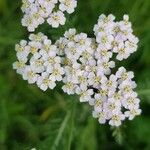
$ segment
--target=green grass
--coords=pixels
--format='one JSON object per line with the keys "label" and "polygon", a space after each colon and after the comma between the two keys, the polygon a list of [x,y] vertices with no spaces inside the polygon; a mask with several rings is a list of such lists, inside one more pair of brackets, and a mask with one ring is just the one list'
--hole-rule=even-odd
{"label": "green grass", "polygon": [[135,71],[135,79],[138,84],[137,90],[141,99],[141,107],[143,111],[142,115],[136,118],[132,121],[127,121],[118,129],[112,129],[107,125],[101,125],[91,116],[91,108],[87,105],[80,104],[77,96],[69,96],[63,93],[60,85],[52,91],[43,92],[33,85],[30,85],[19,76],[12,68],[12,64],[16,59],[14,45],[21,39],[26,39],[28,35],[27,29],[21,26],[21,20],[22,14],[20,8],[21,4],[21,0],[0,0],[0,122],[0,150],[29,150],[35,146],[38,150],[114,150],[118,149],[133,150],[150,150],[150,132],[149,128],[150,122],[150,73],[150,17],[149,13],[150,7],[150,0],[78,0],[78,6],[74,14],[67,17],[67,21],[66,25],[57,29],[52,29],[46,24],[37,29],[36,32],[40,31],[45,33],[47,35],[54,41],[60,37],[67,28],[74,27],[80,32],[85,32],[92,37],[93,33],[92,29],[94,24],[96,23],[99,15],[103,13],[108,14],[113,13],[118,20],[122,18],[123,14],[129,14],[131,22],[133,23],[134,33],[139,37],[140,41],[138,51],[120,65],[124,65],[129,70]]}

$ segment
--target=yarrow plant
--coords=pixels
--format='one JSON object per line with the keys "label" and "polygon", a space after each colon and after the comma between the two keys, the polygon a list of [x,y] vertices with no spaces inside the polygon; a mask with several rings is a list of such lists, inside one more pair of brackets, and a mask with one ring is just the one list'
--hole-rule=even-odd
{"label": "yarrow plant", "polygon": [[37,27],[45,22],[45,21],[54,28],[58,28],[60,24],[61,25],[64,25],[66,20],[64,12],[65,13],[72,14],[74,11],[77,5],[77,1],[75,0],[22,0],[23,4],[21,9],[24,14],[23,18],[22,19],[22,25],[28,28],[28,31],[33,32]]}
{"label": "yarrow plant", "polygon": [[[113,126],[119,126],[125,118],[129,118],[131,121],[135,116],[140,114],[139,104],[140,100],[137,98],[137,94],[134,90],[137,84],[133,81],[134,73],[132,72],[127,72],[125,68],[121,66],[115,74],[115,63],[114,58],[120,61],[128,58],[131,54],[137,50],[138,38],[133,35],[132,30],[131,24],[127,15],[124,15],[123,20],[119,22],[115,22],[115,17],[112,15],[107,16],[101,15],[98,20],[98,23],[94,27],[95,38],[89,38],[86,33],[76,34],[76,29],[71,29],[64,34],[64,37],[59,39],[56,43],[58,44],[58,48],[61,52],[61,54],[65,56],[63,64],[64,65],[65,75],[62,81],[66,84],[62,88],[66,93],[71,94],[76,94],[80,95],[80,102],[87,102],[94,107],[93,113],[93,117],[98,118],[99,123],[103,124],[107,122]],[[62,49],[59,45],[63,45]]]}
{"label": "yarrow plant", "polygon": [[[80,98],[80,102],[87,102],[93,109],[92,113],[94,118],[97,118],[100,124],[108,123],[112,126],[120,126],[125,119],[132,120],[135,116],[140,115],[141,111],[139,107],[140,101],[136,92],[135,93],[136,84],[133,80],[135,74],[131,71],[127,71],[123,66],[118,69],[115,69],[115,61],[121,61],[128,58],[133,53],[137,50],[138,38],[133,33],[132,26],[128,15],[124,15],[122,21],[115,21],[115,17],[111,14],[107,16],[103,14],[99,16],[98,21],[93,30],[95,37],[91,38],[85,33],[77,33],[76,29],[70,29],[64,33],[64,36],[59,39],[53,44],[47,36],[42,33],[34,34],[30,34],[29,41],[21,40],[19,44],[16,44],[17,60],[13,65],[13,68],[17,70],[17,73],[21,74],[24,80],[27,80],[29,84],[36,83],[41,90],[46,91],[48,88],[53,89],[56,85],[56,83],[60,81],[64,83],[62,87],[63,91],[68,94],[77,94]],[[54,15],[53,8],[58,2],[57,0],[24,0],[22,9],[29,18],[33,11],[42,13],[47,16],[43,18],[39,15],[42,19],[48,18],[47,21],[54,27],[58,27],[59,23],[49,18],[49,17]],[[76,0],[59,0],[59,8],[62,11],[66,11],[71,14],[76,6]],[[38,22],[35,26],[32,19],[28,28],[30,31],[35,29],[38,25]],[[59,21],[65,16],[60,16]],[[53,10],[48,11],[50,6]],[[39,20],[34,18],[37,22]]]}

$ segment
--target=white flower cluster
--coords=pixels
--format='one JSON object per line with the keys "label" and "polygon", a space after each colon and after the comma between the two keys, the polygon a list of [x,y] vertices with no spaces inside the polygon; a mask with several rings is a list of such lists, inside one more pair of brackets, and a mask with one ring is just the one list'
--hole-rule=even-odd
{"label": "white flower cluster", "polygon": [[131,79],[134,77],[133,72],[127,72],[125,68],[124,67],[120,67],[116,74],[111,74],[108,78],[106,77],[101,80],[101,84],[99,90],[98,88],[98,92],[94,94],[94,96],[90,99],[89,104],[93,106],[94,107],[93,116],[94,118],[98,118],[99,123],[104,124],[107,120],[111,126],[120,126],[122,122],[125,118],[129,118],[129,120],[132,120],[135,116],[140,114],[141,113],[141,109],[139,109],[139,104],[140,100],[137,97],[137,93],[133,90],[136,86],[136,83]]}
{"label": "white flower cluster", "polygon": [[129,17],[128,15],[124,15],[122,21],[117,22],[113,21],[115,20],[115,17],[112,15],[107,16],[103,15],[100,15],[98,22],[94,27],[95,37],[96,35],[96,40],[99,45],[98,52],[100,52],[103,50],[105,50],[106,54],[110,57],[111,57],[112,52],[116,53],[116,59],[122,61],[120,60],[127,59],[130,55],[130,54],[134,53],[137,49],[138,38],[133,35],[133,32],[131,22],[129,22]]}
{"label": "white flower cluster", "polygon": [[24,14],[22,21],[22,25],[28,28],[28,31],[33,32],[37,27],[45,22],[46,19],[48,23],[48,24],[55,28],[59,27],[59,25],[64,25],[66,20],[64,13],[66,12],[70,14],[74,12],[74,10],[77,6],[77,1],[75,0],[22,0],[23,4],[22,6],[22,10]]}
{"label": "white flower cluster", "polygon": [[[30,41],[29,42],[22,40],[16,47],[18,61],[13,64],[14,69],[17,69],[18,74],[22,74],[24,79],[31,83],[37,83],[38,87],[45,91],[49,88],[53,89],[56,85],[56,81],[63,81],[64,84],[62,90],[68,94],[76,94],[80,96],[80,102],[88,102],[93,108],[93,117],[98,118],[99,123],[103,124],[107,122],[112,126],[119,126],[127,117],[130,121],[137,115],[141,114],[141,109],[139,107],[140,100],[138,99],[137,94],[134,90],[136,83],[132,80],[134,76],[133,72],[127,72],[124,67],[120,67],[117,72],[113,74],[115,66],[114,58],[120,61],[128,58],[131,54],[137,50],[138,38],[134,36],[131,24],[127,15],[123,15],[123,21],[115,22],[115,18],[112,14],[108,16],[102,15],[98,18],[98,23],[94,27],[95,38],[89,38],[86,33],[76,33],[76,29],[70,29],[64,33],[64,37],[62,37],[52,45],[50,40],[43,33],[33,34],[29,36]],[[59,0],[63,4],[59,6],[60,9],[64,8],[68,12],[70,12],[64,5],[72,0]],[[31,3],[42,2],[46,0],[28,0]],[[57,3],[57,0],[47,0],[46,2],[52,3],[53,2]],[[30,7],[25,7],[25,11],[30,11]]]}
{"label": "white flower cluster", "polygon": [[59,55],[65,56],[63,62],[65,73],[63,80],[65,84],[62,88],[66,93],[71,94],[76,94],[80,95],[80,102],[88,102],[94,106],[93,117],[99,118],[99,122],[102,123],[109,121],[109,124],[113,126],[119,126],[126,117],[130,119],[130,120],[134,118],[134,116],[138,115],[142,112],[139,108],[139,100],[137,97],[137,93],[132,90],[136,87],[135,81],[132,81],[133,76],[133,72],[126,72],[124,67],[119,68],[116,74],[111,74],[112,70],[115,66],[115,62],[111,60],[114,55],[117,60],[127,59],[131,53],[135,52],[137,49],[138,38],[133,35],[132,32],[131,23],[127,20],[129,19],[127,15],[124,14],[123,21],[117,22],[114,21],[115,17],[112,15],[106,16],[102,14],[99,18],[98,23],[94,27],[96,39],[90,38],[84,33],[76,34],[76,29],[71,29],[65,32],[64,37],[61,37],[56,43],[59,50]]}
{"label": "white flower cluster", "polygon": [[57,42],[56,40],[56,45],[58,46],[60,53],[60,54],[65,55],[63,62],[65,73],[65,77],[64,75],[63,82],[66,84],[62,87],[64,91],[65,92],[69,94],[76,94],[74,93],[81,95],[80,101],[88,101],[88,98],[89,100],[91,94],[93,94],[93,90],[92,89],[88,89],[88,86],[90,86],[90,77],[87,76],[89,75],[90,73],[92,77],[92,70],[94,71],[96,68],[96,60],[94,60],[94,52],[95,40],[87,37],[87,34],[84,33],[76,34],[76,30],[74,29],[70,29],[69,31],[65,32],[65,36],[64,38],[60,38]]}
{"label": "white flower cluster", "polygon": [[39,88],[45,91],[49,88],[52,89],[56,86],[56,81],[61,81],[62,79],[62,75],[64,74],[64,70],[61,65],[61,58],[58,56],[57,51],[58,51],[56,46],[54,45],[52,45],[51,40],[48,39],[44,34],[40,33],[36,34],[31,34],[29,37],[30,41],[28,42],[24,40],[20,41],[20,44],[16,44],[16,49],[18,61],[13,64],[13,68],[17,70],[17,74],[18,73],[22,75],[24,80],[28,80],[28,83],[32,84],[35,83],[37,84]]}

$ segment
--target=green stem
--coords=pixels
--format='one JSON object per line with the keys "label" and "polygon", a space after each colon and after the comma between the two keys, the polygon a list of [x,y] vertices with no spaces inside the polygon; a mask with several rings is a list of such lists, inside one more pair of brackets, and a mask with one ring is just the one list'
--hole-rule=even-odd
{"label": "green stem", "polygon": [[64,130],[70,117],[70,112],[68,112],[64,120],[61,125],[60,130],[59,128],[58,134],[54,142],[54,145],[52,147],[53,150],[57,149],[57,147],[59,144],[61,138]]}
{"label": "green stem", "polygon": [[74,120],[76,105],[77,104],[74,100],[73,103],[71,116],[71,122],[70,126],[70,130],[69,134],[70,132],[69,137],[68,143],[67,150],[70,150],[71,149],[71,145],[73,136],[74,124]]}

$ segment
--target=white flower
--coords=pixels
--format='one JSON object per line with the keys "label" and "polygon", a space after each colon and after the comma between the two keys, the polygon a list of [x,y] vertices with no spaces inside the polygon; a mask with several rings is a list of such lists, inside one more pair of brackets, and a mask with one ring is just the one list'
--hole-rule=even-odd
{"label": "white flower", "polygon": [[94,118],[98,118],[99,123],[101,124],[105,124],[107,119],[107,115],[106,112],[102,111],[93,111],[92,114]]}
{"label": "white flower", "polygon": [[70,82],[67,82],[62,88],[64,92],[65,92],[69,95],[76,93],[75,92],[75,88],[76,88],[74,84],[74,82],[73,84],[70,80]]}
{"label": "white flower", "polygon": [[122,122],[125,118],[125,117],[119,110],[117,113],[116,111],[113,115],[112,113],[112,117],[110,121],[109,122],[110,125],[113,126],[117,126],[117,127],[121,125],[121,120]]}
{"label": "white flower", "polygon": [[33,32],[35,31],[35,27],[36,29],[39,25],[44,23],[44,21],[43,17],[42,17],[37,13],[32,13],[29,15],[30,14],[25,14],[23,18],[22,19],[22,26],[24,26],[28,28],[28,31]]}
{"label": "white flower", "polygon": [[34,54],[38,52],[39,50],[40,49],[41,49],[42,44],[39,42],[34,41],[30,41],[28,44],[30,47],[30,53]]}
{"label": "white flower", "polygon": [[57,0],[38,0],[39,4],[44,7],[48,9],[52,12],[52,11],[55,6],[55,4],[59,1]]}
{"label": "white flower", "polygon": [[61,11],[65,11],[69,13],[70,14],[74,12],[74,10],[77,6],[77,1],[75,0],[59,0],[60,2],[59,8]]}
{"label": "white flower", "polygon": [[19,74],[23,74],[24,70],[26,65],[25,64],[26,62],[21,61],[17,61],[13,63],[13,69],[17,70],[18,75]]}
{"label": "white flower", "polygon": [[16,44],[15,47],[16,53],[17,51],[17,56],[18,60],[26,62],[27,61],[27,57],[28,57],[30,51],[30,47],[27,45],[27,41],[23,40],[22,41],[21,39],[20,44]]}
{"label": "white flower", "polygon": [[112,59],[113,53],[106,48],[100,45],[99,44],[97,50],[96,48],[95,57],[98,61],[99,59],[107,62],[108,61],[110,60],[111,57]]}
{"label": "white flower", "polygon": [[95,94],[94,96],[95,97],[89,100],[89,104],[92,106],[94,106],[94,110],[99,112],[103,110],[104,102],[105,104],[106,99],[104,98],[99,94]]}
{"label": "white flower", "polygon": [[128,95],[132,93],[134,88],[136,88],[136,83],[134,81],[128,80],[123,81],[121,84],[120,84],[118,88],[121,90],[124,95],[128,94],[126,95]]}
{"label": "white flower", "polygon": [[28,0],[22,0],[23,3],[21,9],[24,13],[25,12],[29,11],[30,6],[32,2],[31,0],[31,2]]}
{"label": "white flower", "polygon": [[114,37],[112,35],[103,33],[104,34],[99,34],[96,38],[97,43],[98,43],[102,46],[109,50],[110,49],[112,49],[112,43],[114,39]]}
{"label": "white flower", "polygon": [[49,70],[49,73],[51,73],[50,78],[52,81],[61,81],[62,79],[62,75],[64,74],[64,70],[63,69],[60,65],[61,64],[55,64],[53,68],[51,69],[53,70]]}
{"label": "white flower", "polygon": [[73,41],[76,34],[76,29],[74,28],[72,28],[70,29],[64,33],[64,36],[71,41]]}
{"label": "white flower", "polygon": [[135,110],[134,108],[130,110],[125,112],[125,116],[129,118],[129,120],[133,120],[135,116],[140,115],[142,111],[141,110],[141,109],[136,108]]}
{"label": "white flower", "polygon": [[107,112],[109,117],[111,118],[112,117],[112,113],[117,113],[115,112],[121,111],[121,102],[119,101],[115,101],[114,99],[110,98],[107,100],[108,101],[104,103],[104,110]]}
{"label": "white flower", "polygon": [[73,42],[69,42],[71,43],[68,43],[68,46],[65,50],[65,52],[68,58],[72,61],[72,60],[76,60],[80,57],[81,53],[80,48],[79,50]]}
{"label": "white flower", "polygon": [[24,80],[28,80],[28,83],[32,84],[36,82],[38,78],[39,75],[34,72],[31,68],[30,66],[26,66],[23,73],[23,78]]}
{"label": "white flower", "polygon": [[104,23],[109,23],[114,21],[115,20],[115,16],[111,14],[110,14],[107,16],[103,14],[101,16],[100,14],[98,21],[102,22],[101,21]]}
{"label": "white flower", "polygon": [[[88,74],[97,72],[98,69],[96,63],[97,63],[96,60],[92,59],[88,61],[88,64],[85,64],[85,69],[87,73]],[[104,72],[100,72],[100,73],[97,74],[100,75]]]}
{"label": "white flower", "polygon": [[77,44],[78,48],[82,51],[86,49],[86,48],[90,46],[91,42],[91,39],[87,38],[87,34],[83,33],[79,33],[81,34],[76,35],[74,39]]}
{"label": "white flower", "polygon": [[128,72],[126,70],[124,67],[120,67],[116,73],[116,77],[119,78],[119,82],[125,81],[126,80],[130,80],[134,77],[134,73],[132,71]]}
{"label": "white flower", "polygon": [[112,101],[116,100],[114,101],[118,101],[122,102],[120,101],[124,99],[124,98],[121,92],[122,91],[117,91],[113,92],[114,93],[110,92],[108,94],[108,98],[114,100]]}
{"label": "white flower", "polygon": [[78,75],[78,81],[80,89],[84,90],[87,89],[88,83],[88,81],[86,80],[88,80],[86,76],[85,77],[82,71],[80,75]]}
{"label": "white flower", "polygon": [[129,95],[125,95],[124,99],[122,99],[122,104],[126,109],[130,109],[139,108],[139,103],[140,101],[138,97],[137,99],[137,93],[135,92],[133,92]]}
{"label": "white flower", "polygon": [[86,90],[88,89],[84,90],[82,90],[79,88],[76,89],[76,94],[80,95],[80,102],[86,102],[90,100],[91,99],[91,95],[93,95],[93,90],[91,89]]}
{"label": "white flower", "polygon": [[41,42],[47,39],[47,35],[46,37],[43,33],[40,32],[36,34],[31,34],[30,33],[29,38],[32,42],[33,41],[42,43]]}
{"label": "white flower", "polygon": [[115,66],[115,62],[113,61],[108,62],[103,60],[98,60],[97,64],[98,62],[98,72],[102,72],[103,70],[104,74],[109,75],[111,72],[111,68],[114,68]]}
{"label": "white flower", "polygon": [[53,89],[56,85],[55,81],[50,80],[49,75],[49,73],[45,72],[43,72],[41,76],[38,77],[37,82],[38,87],[44,91],[46,91],[48,88]]}
{"label": "white flower", "polygon": [[125,46],[124,48],[124,44],[123,43],[119,45],[118,49],[115,49],[114,52],[117,53],[116,59],[120,60],[121,62],[123,59],[127,59],[129,57],[130,53],[129,48],[128,50]]}
{"label": "white flower", "polygon": [[[81,63],[85,64],[89,61],[93,60],[93,53],[94,53],[92,48],[91,47],[87,47],[82,53],[81,55],[82,55],[80,59],[78,59],[82,62]],[[79,52],[79,49],[78,50]]]}
{"label": "white flower", "polygon": [[103,78],[105,78],[104,73],[98,74],[94,74],[96,73],[93,72],[89,73],[88,77],[88,81],[89,85],[95,87],[95,88],[99,87]]}
{"label": "white flower", "polygon": [[48,23],[54,28],[60,27],[58,26],[60,25],[64,25],[66,20],[66,19],[64,15],[61,11],[56,12],[52,13],[48,19],[47,20]]}
{"label": "white flower", "polygon": [[48,54],[43,58],[44,60],[44,66],[46,67],[46,71],[49,72],[51,72],[52,68],[53,70],[54,65],[62,63],[61,62],[61,58],[60,57],[55,55],[56,56],[52,56]]}
{"label": "white flower", "polygon": [[56,41],[55,45],[57,46],[57,51],[58,55],[64,56],[62,55],[64,55],[64,51],[66,44],[67,41],[66,38],[62,38],[62,36],[60,39]]}
{"label": "white flower", "polygon": [[106,89],[112,92],[109,93],[114,93],[116,91],[117,83],[117,77],[115,75],[111,74],[108,80],[105,76],[105,78],[103,77],[101,81],[101,86],[99,86],[103,89]]}
{"label": "white flower", "polygon": [[42,73],[45,69],[43,63],[44,65],[44,60],[42,59],[40,54],[37,54],[33,56],[32,57],[30,60],[30,65],[33,71],[37,73]]}
{"label": "white flower", "polygon": [[111,29],[114,25],[115,24],[114,21],[115,17],[114,16],[110,14],[108,17],[103,14],[99,16],[98,23],[94,26],[94,30],[96,37],[98,34],[109,33],[110,34],[112,32]]}

